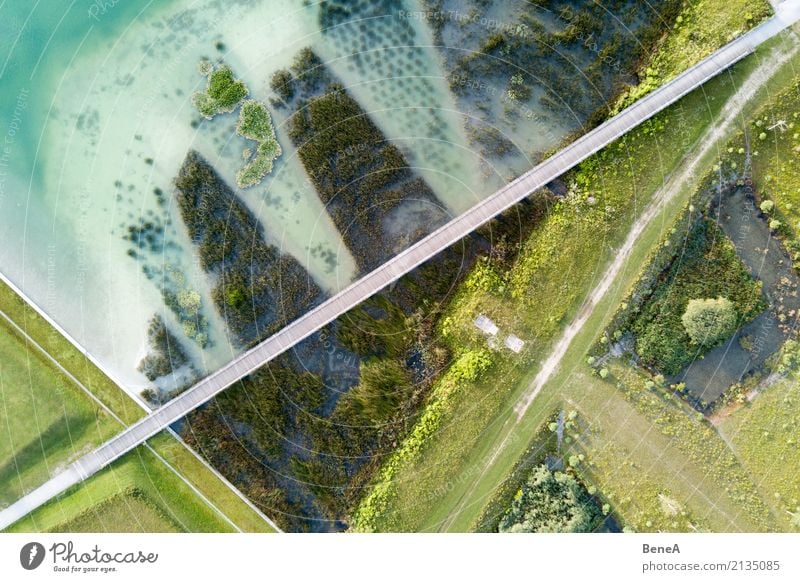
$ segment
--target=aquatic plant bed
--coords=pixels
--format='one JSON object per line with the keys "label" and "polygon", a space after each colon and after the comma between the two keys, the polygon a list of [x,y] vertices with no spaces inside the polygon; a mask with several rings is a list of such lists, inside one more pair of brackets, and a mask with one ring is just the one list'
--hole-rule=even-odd
{"label": "aquatic plant bed", "polygon": [[263,228],[251,212],[214,170],[197,152],[192,151],[187,155],[176,180],[178,206],[192,241],[196,245],[202,268],[216,279],[213,297],[218,310],[226,322],[235,341],[242,346],[250,346],[271,335],[321,300],[322,292],[297,260],[265,242]]}
{"label": "aquatic plant bed", "polygon": [[546,202],[526,202],[485,226],[480,232],[402,278],[394,287],[383,291],[296,347],[292,356],[281,356],[237,386],[231,387],[204,408],[188,416],[182,431],[188,441],[287,531],[341,529],[362,494],[362,488],[379,467],[378,462],[413,427],[422,401],[449,358],[449,352],[432,333],[440,313],[452,296],[456,284],[481,255],[487,253],[493,240],[496,260],[511,260],[519,243],[542,216]]}
{"label": "aquatic plant bed", "polygon": [[402,152],[386,138],[360,106],[333,77],[314,53],[307,49],[299,54],[290,70],[280,72],[272,82],[282,99],[282,104],[295,110],[289,119],[288,130],[309,177],[362,271],[369,271],[445,222],[446,214],[428,185],[411,170]]}
{"label": "aquatic plant bed", "polygon": [[270,114],[265,105],[255,100],[248,100],[243,103],[237,127],[237,133],[246,139],[258,142],[255,151],[249,150],[245,152],[246,163],[237,174],[237,185],[241,188],[247,188],[260,183],[263,178],[272,171],[274,160],[282,154],[282,150],[278,142]]}
{"label": "aquatic plant bed", "polygon": [[192,100],[198,111],[207,119],[211,119],[218,114],[232,112],[248,94],[248,89],[242,81],[235,78],[234,74],[229,66],[222,64],[216,67],[207,60],[198,65],[200,72],[208,78],[206,91],[194,93]]}

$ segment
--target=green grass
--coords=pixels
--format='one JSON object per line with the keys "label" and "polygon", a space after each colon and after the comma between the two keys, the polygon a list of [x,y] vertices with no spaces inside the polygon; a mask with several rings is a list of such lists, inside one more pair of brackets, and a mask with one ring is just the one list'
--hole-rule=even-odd
{"label": "green grass", "polygon": [[784,520],[786,528],[793,531],[800,531],[800,480],[797,476],[797,468],[800,464],[800,394],[796,375],[759,387],[759,392],[750,403],[737,409],[719,425],[720,432],[726,438],[744,466],[750,471],[755,481],[764,493],[764,497],[776,508],[776,514]]}
{"label": "green grass", "polygon": [[154,437],[149,441],[151,446],[183,476],[188,480],[209,499],[230,519],[244,532],[257,533],[275,533],[274,529],[222,481],[218,478],[182,444],[165,432]]}
{"label": "green grass", "polygon": [[[582,388],[597,384],[597,390],[605,391],[609,385],[614,386],[638,414],[649,422],[652,432],[668,444],[675,460],[683,461],[686,467],[681,473],[682,478],[689,479],[697,485],[698,493],[688,498],[686,492],[676,488],[673,499],[682,507],[690,507],[693,514],[708,522],[713,531],[727,531],[732,528],[762,531],[776,528],[775,517],[760,495],[749,475],[723,440],[701,414],[697,413],[676,396],[648,385],[649,376],[624,362],[612,360],[608,367],[611,376],[605,381],[585,373],[581,380]],[[600,490],[608,494],[615,493],[610,501],[625,518],[625,522],[638,530],[676,529],[674,521],[679,516],[663,511],[661,498],[657,504],[641,502],[637,484],[620,480],[615,463],[594,464],[593,459],[598,441],[592,438],[590,429],[588,439],[584,442],[581,435],[576,436],[576,448],[585,452],[589,465],[586,480],[594,480]],[[701,528],[702,522],[692,523],[687,520],[688,529]],[[659,451],[656,457],[659,462],[666,461],[665,451]],[[628,461],[637,464],[648,459],[643,454],[639,459]],[[587,419],[597,414],[584,409]],[[649,438],[641,439],[641,445],[645,446]],[[691,499],[704,494],[706,499]],[[727,521],[727,528],[717,529]]]}
{"label": "green grass", "polygon": [[[26,344],[23,338],[4,320],[0,320],[0,435],[0,504],[12,503],[25,491],[41,484],[52,470],[99,444],[120,430],[121,426],[34,347]],[[18,325],[119,417],[130,424],[145,414],[129,396],[32,309],[6,285],[0,283],[0,308]],[[151,446],[245,532],[270,532],[274,530],[188,450],[174,438],[165,434],[152,438]],[[35,429],[31,428],[32,417],[37,421]],[[194,492],[188,491],[188,495],[196,500]]]}
{"label": "green grass", "polygon": [[0,318],[0,436],[0,507],[10,504],[23,494],[44,482],[59,467],[114,435],[121,428],[114,419],[90,400],[79,389],[36,349],[27,345],[25,339],[4,320]]}
{"label": "green grass", "polygon": [[[140,447],[83,483],[69,490],[10,527],[8,532],[55,531],[72,531],[73,526],[79,531],[116,532],[157,531],[186,532],[231,532],[232,528],[147,449]],[[133,491],[138,501],[130,504]],[[143,514],[139,511],[143,506],[147,508]]]}
{"label": "green grass", "polygon": [[180,527],[175,521],[165,514],[138,489],[133,488],[110,497],[72,518],[49,530],[55,533],[93,533],[97,532],[112,533],[173,533],[181,531]]}
{"label": "green grass", "polygon": [[[689,145],[697,141],[734,89],[758,64],[758,57],[746,60],[581,165],[568,179],[570,192],[564,201],[557,203],[526,244],[518,264],[504,277],[504,284],[485,292],[480,284],[462,287],[443,320],[441,332],[455,346],[486,345],[471,323],[477,313],[486,313],[507,333],[515,333],[528,342],[521,358],[497,354],[493,371],[477,382],[464,382],[440,409],[437,430],[414,457],[400,461],[388,480],[383,472],[352,520],[358,528],[384,530],[469,530],[486,502],[527,447],[527,438],[565,401],[574,402],[593,427],[596,449],[603,452],[610,468],[622,460],[648,469],[641,472],[642,497],[655,502],[661,493],[685,506],[686,519],[666,521],[666,529],[684,530],[697,525],[717,531],[761,529],[771,527],[766,518],[756,521],[736,510],[738,502],[718,483],[705,480],[706,466],[690,458],[663,435],[651,430],[652,421],[630,404],[614,387],[601,382],[589,392],[584,383],[586,353],[620,300],[636,280],[638,268],[660,240],[676,212],[685,204],[698,183],[687,183],[643,233],[627,264],[634,266],[623,271],[567,351],[560,368],[517,425],[512,406],[526,390],[537,370],[536,358],[546,354],[554,338],[573,317],[587,293],[626,235],[633,219],[676,166]],[[656,529],[651,506],[639,513],[623,514],[621,519],[639,530]],[[640,490],[629,483],[619,487],[617,495]],[[653,451],[664,451],[656,466],[648,461]],[[439,397],[435,387],[429,406],[437,406]],[[777,41],[757,52],[762,58]],[[384,466],[397,462],[398,455],[391,455]],[[619,457],[606,453],[612,447],[619,449]]]}
{"label": "green grass", "polygon": [[761,285],[755,281],[737,255],[734,246],[716,224],[705,218],[700,218],[692,225],[682,248],[676,249],[673,263],[660,278],[640,310],[631,322],[630,328],[636,336],[636,349],[644,364],[655,368],[665,375],[673,375],[710,348],[703,349],[692,342],[684,327],[682,317],[690,300],[723,297],[729,299],[735,307],[740,326],[752,319],[767,306],[761,296]]}
{"label": "green grass", "polygon": [[[88,357],[66,339],[34,310],[8,286],[0,281],[0,309],[39,344],[71,374],[125,422],[129,424],[143,417],[145,413],[127,394],[91,362]],[[34,353],[34,348],[30,348],[30,354]]]}
{"label": "green grass", "polygon": [[618,112],[679,74],[734,38],[758,24],[773,13],[768,0],[687,0],[684,5],[672,31],[664,37],[650,59],[646,62],[638,85],[630,89],[620,97],[614,110]]}
{"label": "green grass", "polygon": [[[748,127],[754,153],[752,159],[752,170],[754,183],[760,199],[774,201],[775,207],[770,215],[783,223],[782,234],[796,240],[800,237],[800,165],[798,161],[800,154],[800,80],[796,80],[791,86],[773,96],[766,104],[750,117]],[[800,254],[793,257],[796,267],[800,265]],[[785,124],[770,128],[782,120]],[[800,248],[793,248],[796,254]]]}

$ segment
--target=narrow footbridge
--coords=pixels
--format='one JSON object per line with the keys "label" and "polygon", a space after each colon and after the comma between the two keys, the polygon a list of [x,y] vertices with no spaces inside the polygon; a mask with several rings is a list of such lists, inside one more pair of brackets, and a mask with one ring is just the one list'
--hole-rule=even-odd
{"label": "narrow footbridge", "polygon": [[786,0],[777,6],[772,18],[723,47],[707,58],[596,128],[429,235],[226,365],[91,452],[78,459],[41,486],[30,492],[0,513],[0,531],[74,485],[84,480],[265,364],[470,233],[496,216],[574,167],[579,163],[754,51],[756,47],[777,35],[800,19],[800,0]]}

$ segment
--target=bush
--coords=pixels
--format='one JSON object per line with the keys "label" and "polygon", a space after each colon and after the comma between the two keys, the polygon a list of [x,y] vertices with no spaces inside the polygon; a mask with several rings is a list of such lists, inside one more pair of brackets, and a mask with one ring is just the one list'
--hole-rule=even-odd
{"label": "bush", "polygon": [[500,522],[498,528],[500,532],[518,533],[591,532],[601,518],[601,514],[592,498],[580,483],[570,474],[562,472],[552,472],[543,464],[533,470],[527,481],[517,493],[511,506]]}
{"label": "bush", "polygon": [[693,343],[707,347],[713,346],[733,334],[737,327],[738,319],[735,307],[731,301],[723,297],[715,299],[694,299],[689,302],[681,321]]}
{"label": "bush", "polygon": [[493,362],[489,351],[484,349],[479,350],[469,350],[462,353],[451,366],[450,372],[454,380],[458,382],[475,382],[484,372],[490,368]]}

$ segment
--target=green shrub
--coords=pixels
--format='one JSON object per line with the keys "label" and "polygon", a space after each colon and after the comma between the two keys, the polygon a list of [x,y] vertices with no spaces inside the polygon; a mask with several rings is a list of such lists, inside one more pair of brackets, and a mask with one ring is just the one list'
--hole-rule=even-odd
{"label": "green shrub", "polygon": [[581,484],[570,474],[562,472],[552,472],[544,465],[540,465],[532,471],[527,481],[517,493],[511,506],[498,525],[499,532],[522,533],[591,532],[602,517],[592,498]]}
{"label": "green shrub", "polygon": [[681,319],[685,329],[693,343],[707,347],[711,347],[717,344],[734,333],[738,325],[738,319],[735,307],[731,301],[723,297],[715,299],[693,299],[689,301],[685,312]]}
{"label": "green shrub", "polygon": [[453,379],[460,382],[473,382],[479,378],[484,372],[490,368],[493,362],[489,351],[484,349],[479,350],[468,350],[460,354],[450,369],[450,374]]}

